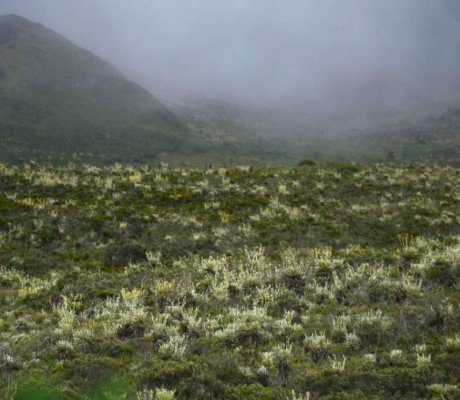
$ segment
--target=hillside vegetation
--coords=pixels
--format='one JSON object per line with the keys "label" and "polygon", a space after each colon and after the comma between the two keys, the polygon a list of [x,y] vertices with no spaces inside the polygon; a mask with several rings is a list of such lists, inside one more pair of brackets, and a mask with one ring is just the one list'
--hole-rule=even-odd
{"label": "hillside vegetation", "polygon": [[160,169],[115,165],[102,168],[86,165],[52,168],[33,164],[20,168],[0,165],[0,398],[81,399],[260,399],[321,400],[331,399],[460,399],[460,169],[433,165],[403,166],[340,164],[310,165],[296,168]]}
{"label": "hillside vegetation", "polygon": [[352,160],[360,162],[378,162],[387,161],[410,162],[438,162],[448,164],[458,164],[460,159],[460,107],[448,107],[434,116],[428,117],[413,116],[413,118],[418,117],[417,121],[398,120],[379,126],[346,132],[330,136],[303,138],[297,137],[294,142],[306,144],[302,152],[296,154],[315,158],[321,160],[334,160],[339,161]]}
{"label": "hillside vegetation", "polygon": [[316,115],[309,107],[287,106],[272,109],[259,106],[243,106],[223,101],[195,98],[167,101],[168,106],[183,122],[192,134],[195,141],[194,152],[207,153],[208,158],[210,152],[250,157],[252,162],[262,161],[280,164],[292,164],[296,161],[305,157],[324,162],[345,162],[349,161],[369,163],[390,161],[405,162],[428,162],[457,163],[460,158],[460,110],[458,102],[453,101],[412,109],[403,107],[392,111],[379,110],[369,113],[342,115]]}
{"label": "hillside vegetation", "polygon": [[183,127],[175,116],[161,103],[143,88],[129,81],[111,66],[87,51],[78,47],[53,31],[19,16],[0,16],[0,160],[22,164],[30,159],[59,163],[80,160],[103,162],[152,160],[157,154],[167,151],[177,151],[186,136]]}

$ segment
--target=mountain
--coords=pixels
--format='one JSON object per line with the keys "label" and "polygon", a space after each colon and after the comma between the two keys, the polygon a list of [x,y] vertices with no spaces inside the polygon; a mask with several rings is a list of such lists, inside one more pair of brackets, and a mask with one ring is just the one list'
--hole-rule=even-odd
{"label": "mountain", "polygon": [[248,156],[262,160],[285,163],[295,161],[290,155],[290,150],[287,146],[286,136],[292,136],[309,135],[308,126],[302,118],[295,118],[290,114],[283,111],[250,105],[243,105],[212,98],[185,97],[178,99],[170,99],[166,101],[167,106],[180,118],[193,136],[195,142],[208,151],[216,151],[222,154],[229,153]]}
{"label": "mountain", "polygon": [[54,163],[83,162],[102,164],[117,162],[169,162],[173,165],[202,166],[206,164],[259,163],[292,163],[304,158],[312,158],[318,161],[349,161],[370,162],[390,160],[403,161],[457,161],[460,156],[460,129],[457,105],[447,113],[448,107],[443,103],[427,112],[397,109],[392,114],[380,109],[376,115],[364,115],[326,116],[304,107],[287,104],[280,108],[234,104],[214,99],[169,99],[165,105],[143,88],[127,79],[113,67],[88,51],[75,45],[62,36],[41,25],[15,15],[0,16],[0,162],[21,164],[31,160]]}
{"label": "mountain", "polygon": [[460,101],[450,99],[425,106],[388,109],[367,113],[334,114],[328,115],[300,108],[276,107],[270,109],[256,106],[243,106],[213,99],[188,98],[174,101],[168,100],[166,104],[184,122],[195,139],[195,143],[199,140],[209,148],[220,143],[221,149],[233,149],[264,161],[279,163],[293,163],[297,160],[312,159],[323,162],[342,162],[351,161],[369,163],[389,161],[408,162],[438,162],[459,164],[460,156]]}
{"label": "mountain", "polygon": [[62,36],[41,25],[15,15],[0,16],[0,160],[19,163],[34,159],[39,161],[66,162],[70,160],[98,162],[129,161],[145,161],[155,159],[159,153],[179,151],[186,139],[184,125],[161,102],[141,87],[125,78],[113,67],[88,51],[78,47]]}

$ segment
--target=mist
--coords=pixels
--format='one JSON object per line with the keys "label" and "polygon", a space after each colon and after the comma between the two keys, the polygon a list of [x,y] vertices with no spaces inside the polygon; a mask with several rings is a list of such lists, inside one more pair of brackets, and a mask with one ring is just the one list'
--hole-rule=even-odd
{"label": "mist", "polygon": [[199,97],[222,99],[240,104],[287,108],[299,111],[310,110],[326,113],[395,108],[458,98],[460,91],[460,2],[456,0],[294,0],[290,1],[272,0],[166,0],[65,0],[1,0],[0,14],[15,13],[47,26],[111,63],[131,79],[139,83],[160,98]]}

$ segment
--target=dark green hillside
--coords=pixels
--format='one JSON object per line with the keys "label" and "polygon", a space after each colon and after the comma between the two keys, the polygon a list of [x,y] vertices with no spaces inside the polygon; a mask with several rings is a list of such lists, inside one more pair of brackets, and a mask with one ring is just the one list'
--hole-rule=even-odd
{"label": "dark green hillside", "polygon": [[21,162],[31,158],[56,160],[63,159],[86,159],[92,162],[113,160],[132,161],[134,157],[141,159],[150,159],[160,152],[177,150],[183,129],[174,115],[161,103],[144,89],[126,79],[112,67],[89,52],[76,46],[61,36],[44,27],[17,16],[0,16],[0,159],[8,161]]}

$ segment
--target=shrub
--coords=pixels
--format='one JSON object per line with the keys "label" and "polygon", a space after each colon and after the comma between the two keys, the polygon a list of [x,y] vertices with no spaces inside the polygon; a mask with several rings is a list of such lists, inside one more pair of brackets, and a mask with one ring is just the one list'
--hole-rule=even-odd
{"label": "shrub", "polygon": [[301,167],[304,166],[312,166],[316,165],[316,162],[314,160],[308,159],[304,159],[299,162],[298,162],[297,166]]}
{"label": "shrub", "polygon": [[140,242],[134,241],[128,241],[111,245],[105,252],[105,263],[110,266],[118,267],[122,267],[126,266],[130,262],[138,262],[145,259],[146,250],[146,246]]}
{"label": "shrub", "polygon": [[253,384],[249,385],[242,385],[235,387],[234,392],[235,396],[235,400],[277,400],[278,398],[274,389],[272,388],[265,387],[259,384]]}

